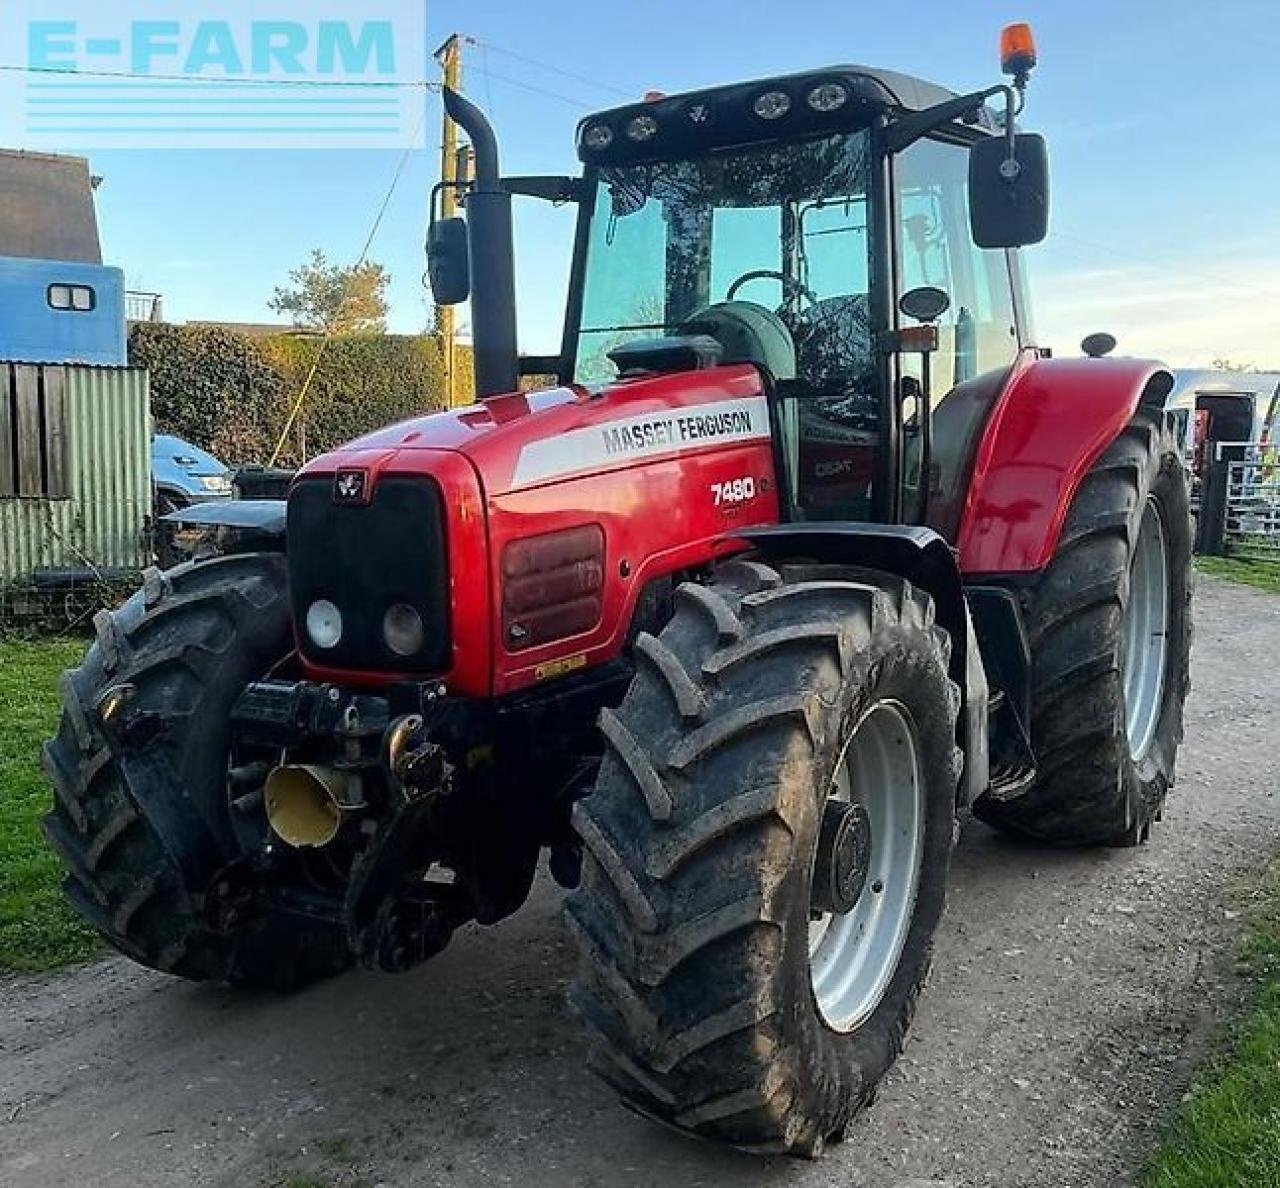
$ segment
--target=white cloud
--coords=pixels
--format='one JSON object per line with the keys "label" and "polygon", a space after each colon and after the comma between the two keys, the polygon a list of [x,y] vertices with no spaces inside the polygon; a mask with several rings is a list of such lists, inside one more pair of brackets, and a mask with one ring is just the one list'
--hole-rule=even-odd
{"label": "white cloud", "polygon": [[1119,353],[1153,356],[1180,367],[1209,367],[1214,359],[1224,357],[1280,371],[1280,256],[1221,254],[1210,264],[1188,263],[1185,269],[1173,263],[1167,268],[1125,259],[1103,266],[1039,270],[1033,295],[1039,341],[1063,355],[1077,354],[1079,340],[1088,333],[1105,330],[1119,339]]}

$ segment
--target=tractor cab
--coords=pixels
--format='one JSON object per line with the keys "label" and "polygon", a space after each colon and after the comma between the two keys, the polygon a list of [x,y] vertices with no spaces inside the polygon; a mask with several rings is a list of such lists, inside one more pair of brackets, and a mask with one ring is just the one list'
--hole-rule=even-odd
{"label": "tractor cab", "polygon": [[[1043,144],[1038,137],[1013,134],[1012,122],[1029,66],[1025,56],[1007,61],[1016,85],[962,97],[920,80],[883,70],[846,66],[643,101],[590,116],[577,129],[582,179],[503,179],[508,192],[575,198],[580,208],[562,353],[547,365],[565,381],[594,387],[631,376],[747,362],[757,366],[769,385],[787,519],[928,522],[947,532],[966,451],[949,440],[976,441],[973,420],[983,401],[957,401],[958,416],[939,415],[935,403],[985,373],[1003,374],[1032,339],[1017,247],[1044,237],[1047,205]],[[468,206],[477,290],[474,192],[485,188],[478,176]],[[451,95],[451,107],[465,127],[475,124],[466,101]],[[1005,94],[1007,129],[986,101],[992,94]],[[482,353],[486,310],[473,311]],[[933,429],[948,437],[934,453]],[[930,516],[930,492],[938,497],[937,517]]]}
{"label": "tractor cab", "polygon": [[[869,202],[871,159],[869,129],[862,128],[798,140],[758,141],[671,160],[644,160],[628,142],[610,156],[605,149],[588,175],[595,194],[575,276],[583,299],[566,353],[573,359],[573,379],[581,384],[614,380],[655,334],[678,347],[671,355],[673,368],[686,369],[678,345],[692,335],[710,339],[717,348],[702,357],[708,363],[754,363],[771,382],[790,501],[796,512],[869,520],[881,415],[872,313]],[[610,126],[597,121],[583,129],[583,146]],[[622,129],[654,116],[623,117]],[[699,99],[693,109],[709,110],[709,100]],[[648,368],[663,366],[660,351]],[[780,105],[785,91],[771,92]]]}

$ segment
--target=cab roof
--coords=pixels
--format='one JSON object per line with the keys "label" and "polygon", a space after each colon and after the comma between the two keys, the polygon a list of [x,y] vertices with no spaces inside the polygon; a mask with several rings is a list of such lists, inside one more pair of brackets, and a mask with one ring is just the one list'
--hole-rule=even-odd
{"label": "cab roof", "polygon": [[[579,156],[584,163],[608,165],[663,158],[752,141],[792,139],[823,132],[845,131],[865,127],[879,114],[911,114],[958,97],[956,92],[926,80],[894,71],[844,63],[813,70],[677,94],[608,109],[583,118],[576,131]],[[769,120],[762,119],[752,107],[758,98],[776,90],[785,93],[791,104],[785,115]],[[816,111],[807,100],[816,87],[833,84],[844,89],[847,98],[837,109]],[[997,132],[997,124],[985,103],[976,109],[972,125],[987,132]],[[657,129],[641,141],[627,134],[633,120],[645,116],[655,123]],[[612,135],[607,144],[596,146],[584,138],[587,131],[601,126]]]}

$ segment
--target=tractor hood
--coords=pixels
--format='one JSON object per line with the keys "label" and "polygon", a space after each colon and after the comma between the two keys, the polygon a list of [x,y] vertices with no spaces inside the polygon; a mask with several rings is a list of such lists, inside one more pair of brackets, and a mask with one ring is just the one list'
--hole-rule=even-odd
{"label": "tractor hood", "polygon": [[468,407],[431,414],[382,429],[314,460],[302,472],[305,476],[351,470],[364,472],[371,485],[384,473],[408,473],[431,470],[431,455],[443,450],[468,457],[489,497],[540,486],[573,476],[625,468],[646,459],[770,436],[768,409],[760,374],[750,364],[623,380],[598,389],[573,386],[493,397]]}

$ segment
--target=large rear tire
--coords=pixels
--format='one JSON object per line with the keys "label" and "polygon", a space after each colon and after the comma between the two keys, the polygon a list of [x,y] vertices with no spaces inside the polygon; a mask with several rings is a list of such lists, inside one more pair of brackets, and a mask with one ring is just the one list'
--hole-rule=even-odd
{"label": "large rear tire", "polygon": [[1191,634],[1192,534],[1186,473],[1166,417],[1156,410],[1139,410],[1127,428],[1092,467],[1071,504],[1054,559],[1022,598],[1032,657],[1031,738],[1037,761],[1037,778],[1027,792],[1006,801],[986,794],[975,805],[976,816],[1007,831],[1054,843],[1135,845],[1145,841],[1174,780],[1176,753],[1183,736],[1183,706],[1188,689]]}
{"label": "large rear tire", "polygon": [[774,570],[753,562],[731,562],[709,584],[680,587],[674,617],[658,638],[642,635],[637,643],[638,674],[619,710],[601,716],[607,750],[595,791],[574,808],[585,851],[583,880],[566,911],[582,957],[571,999],[598,1039],[592,1065],[633,1108],[687,1132],[749,1149],[815,1155],[842,1132],[898,1054],[929,964],[933,938],[944,904],[960,766],[955,731],[960,692],[948,677],[950,643],[927,595],[889,574]]}
{"label": "large rear tire", "polygon": [[[97,639],[81,666],[62,675],[63,715],[57,735],[44,747],[44,765],[55,791],[54,807],[44,820],[44,833],[68,870],[63,889],[72,906],[115,947],[144,965],[195,980],[209,979],[283,989],[338,970],[349,962],[342,930],[274,910],[239,913],[234,904],[213,908],[240,853],[229,817],[227,763],[231,707],[248,682],[260,677],[292,649],[284,558],[251,553],[146,574],[144,587],[116,612],[100,612],[95,621]],[[125,695],[138,733],[125,760],[101,721],[104,705]]]}

